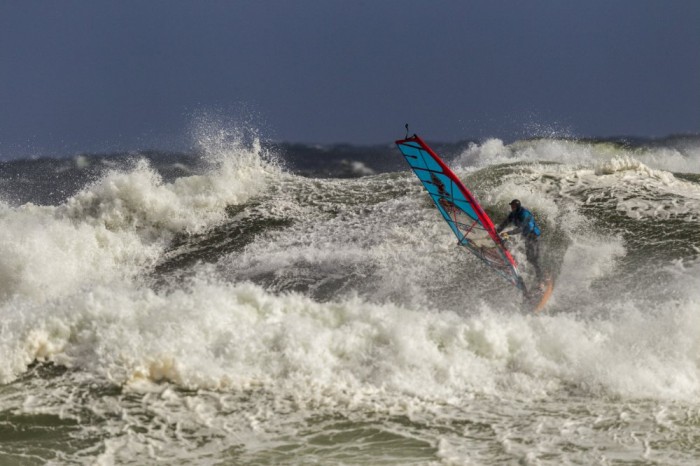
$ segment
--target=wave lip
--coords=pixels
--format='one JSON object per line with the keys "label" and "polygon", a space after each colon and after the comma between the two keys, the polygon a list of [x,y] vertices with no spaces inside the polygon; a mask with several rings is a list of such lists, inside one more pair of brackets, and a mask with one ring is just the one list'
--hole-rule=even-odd
{"label": "wave lip", "polygon": [[0,299],[6,300],[18,296],[41,302],[78,291],[84,286],[134,278],[156,262],[175,236],[200,233],[227,219],[226,207],[242,203],[264,191],[270,181],[280,177],[282,172],[274,163],[267,161],[259,144],[248,147],[237,145],[226,152],[210,154],[211,167],[202,174],[184,176],[168,182],[144,159],[137,159],[131,168],[109,170],[58,206],[37,206],[29,203],[16,207],[2,203],[0,213],[3,226],[1,233],[0,254],[4,258],[0,265]]}

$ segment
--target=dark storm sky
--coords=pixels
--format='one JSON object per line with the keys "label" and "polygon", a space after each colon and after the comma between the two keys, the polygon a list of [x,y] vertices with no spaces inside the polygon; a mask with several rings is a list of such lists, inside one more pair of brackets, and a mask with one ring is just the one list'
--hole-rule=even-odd
{"label": "dark storm sky", "polygon": [[192,144],[191,128],[197,115],[210,114],[231,124],[253,124],[266,139],[315,143],[352,142],[360,144],[388,143],[403,135],[404,122],[427,139],[449,141],[470,138],[497,137],[506,140],[546,134],[587,137],[623,135],[656,136],[700,131],[700,0],[417,1],[413,0],[326,1],[28,1],[0,0],[0,158],[151,148],[184,149]]}

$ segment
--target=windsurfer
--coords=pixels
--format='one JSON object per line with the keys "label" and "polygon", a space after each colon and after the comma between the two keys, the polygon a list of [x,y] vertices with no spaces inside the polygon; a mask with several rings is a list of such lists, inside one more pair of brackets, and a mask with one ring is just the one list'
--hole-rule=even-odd
{"label": "windsurfer", "polygon": [[[515,199],[510,202],[511,212],[498,226],[496,230],[501,236],[506,238],[510,235],[520,234],[525,239],[526,245],[526,256],[528,261],[534,268],[538,282],[541,283],[544,279],[539,262],[539,240],[541,233],[539,228],[535,222],[533,214],[527,209],[523,207],[518,199]],[[513,224],[515,228],[507,232],[501,233],[509,224]]]}

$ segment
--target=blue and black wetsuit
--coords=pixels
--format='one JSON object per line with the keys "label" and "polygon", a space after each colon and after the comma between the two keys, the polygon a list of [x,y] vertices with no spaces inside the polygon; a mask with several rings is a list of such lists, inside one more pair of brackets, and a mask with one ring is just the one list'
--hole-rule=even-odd
{"label": "blue and black wetsuit", "polygon": [[511,223],[516,227],[507,233],[510,235],[520,234],[526,240],[526,255],[527,259],[532,265],[535,271],[538,281],[542,280],[542,273],[539,262],[539,239],[541,232],[535,221],[533,214],[528,210],[520,206],[517,209],[512,211],[504,221],[499,224],[496,230],[499,234],[504,229]]}

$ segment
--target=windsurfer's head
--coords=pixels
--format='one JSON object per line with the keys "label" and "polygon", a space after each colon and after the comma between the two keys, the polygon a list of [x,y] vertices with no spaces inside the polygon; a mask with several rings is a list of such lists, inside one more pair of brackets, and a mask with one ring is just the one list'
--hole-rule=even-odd
{"label": "windsurfer's head", "polygon": [[521,206],[521,202],[517,199],[515,199],[510,202],[511,210],[514,211],[520,208]]}

